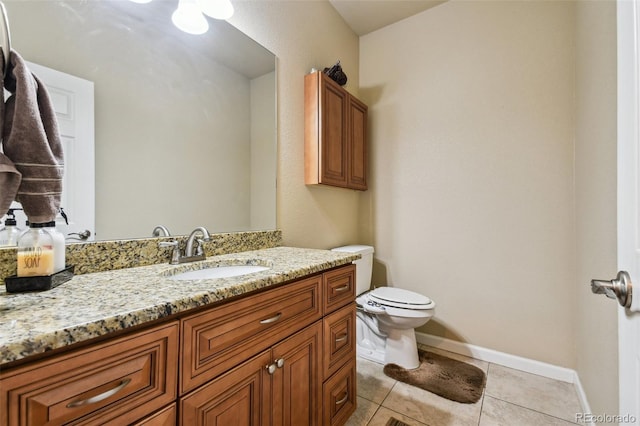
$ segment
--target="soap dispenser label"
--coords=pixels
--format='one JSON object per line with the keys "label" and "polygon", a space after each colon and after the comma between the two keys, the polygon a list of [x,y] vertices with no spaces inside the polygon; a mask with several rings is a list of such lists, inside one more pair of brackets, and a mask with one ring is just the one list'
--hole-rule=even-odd
{"label": "soap dispenser label", "polygon": [[35,247],[30,247],[22,248],[18,251],[17,274],[19,276],[41,276],[54,274],[54,257],[53,248],[50,246],[37,246]]}

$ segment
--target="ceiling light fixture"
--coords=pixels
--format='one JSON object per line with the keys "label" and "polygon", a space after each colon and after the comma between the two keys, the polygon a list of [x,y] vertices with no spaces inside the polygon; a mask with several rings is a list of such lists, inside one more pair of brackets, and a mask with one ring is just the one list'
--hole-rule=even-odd
{"label": "ceiling light fixture", "polygon": [[208,23],[195,0],[179,0],[178,8],[174,12],[171,19],[175,26],[186,33],[197,35],[205,33],[209,27]]}
{"label": "ceiling light fixture", "polygon": [[[172,21],[176,27],[185,32],[197,35],[207,32],[209,27],[208,23],[204,15],[220,20],[225,20],[231,18],[234,12],[234,8],[230,0],[179,0],[178,7],[172,15]],[[129,0],[136,3],[148,3],[153,0]]]}
{"label": "ceiling light fixture", "polygon": [[231,18],[234,12],[233,6],[230,0],[197,0],[197,3],[204,14],[210,17],[221,20],[225,20]]}

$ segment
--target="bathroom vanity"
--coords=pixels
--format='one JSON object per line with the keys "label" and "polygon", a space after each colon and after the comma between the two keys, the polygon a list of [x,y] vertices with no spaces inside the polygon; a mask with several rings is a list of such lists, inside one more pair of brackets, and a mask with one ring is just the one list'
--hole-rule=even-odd
{"label": "bathroom vanity", "polygon": [[[78,424],[193,425],[278,425],[282,424],[343,425],[356,407],[355,334],[355,255],[320,250],[278,247],[210,257],[206,261],[177,266],[163,264],[81,275],[49,292],[11,295],[0,292],[3,328],[0,332],[0,425]],[[187,270],[259,263],[269,269],[251,274],[215,279],[179,280],[171,278]]]}

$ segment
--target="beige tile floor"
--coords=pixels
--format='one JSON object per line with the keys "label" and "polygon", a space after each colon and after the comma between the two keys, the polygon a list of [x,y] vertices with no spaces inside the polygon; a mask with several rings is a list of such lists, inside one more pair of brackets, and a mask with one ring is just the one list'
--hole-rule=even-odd
{"label": "beige tile floor", "polygon": [[394,380],[384,375],[381,365],[358,358],[357,363],[358,408],[349,420],[346,426],[385,426],[391,416],[411,426],[427,425],[432,426],[458,425],[493,426],[524,426],[569,425],[576,424],[576,414],[583,411],[573,384],[558,381],[505,367],[428,347],[422,348],[475,365],[487,373],[487,382],[482,398],[476,404],[463,404],[451,401],[426,391]]}

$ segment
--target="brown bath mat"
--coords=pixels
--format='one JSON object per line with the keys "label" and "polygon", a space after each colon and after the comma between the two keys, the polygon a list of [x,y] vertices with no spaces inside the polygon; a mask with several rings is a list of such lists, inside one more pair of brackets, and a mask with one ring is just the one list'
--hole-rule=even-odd
{"label": "brown bath mat", "polygon": [[386,375],[392,378],[426,390],[448,399],[463,403],[475,403],[480,399],[486,382],[486,377],[484,372],[475,366],[426,351],[419,350],[420,365],[417,369],[407,370],[395,364],[386,364],[383,370]]}

